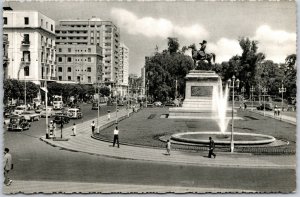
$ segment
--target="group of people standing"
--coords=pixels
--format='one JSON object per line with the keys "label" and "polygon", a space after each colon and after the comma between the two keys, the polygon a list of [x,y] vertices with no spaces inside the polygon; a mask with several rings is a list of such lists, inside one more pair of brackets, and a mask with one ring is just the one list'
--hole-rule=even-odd
{"label": "group of people standing", "polygon": [[[209,137],[209,149],[208,158],[212,158],[212,155],[215,159],[216,158],[216,154],[214,152],[215,146],[214,139],[213,141],[211,137]],[[171,142],[169,138],[166,143],[166,155],[170,156],[171,154]]]}

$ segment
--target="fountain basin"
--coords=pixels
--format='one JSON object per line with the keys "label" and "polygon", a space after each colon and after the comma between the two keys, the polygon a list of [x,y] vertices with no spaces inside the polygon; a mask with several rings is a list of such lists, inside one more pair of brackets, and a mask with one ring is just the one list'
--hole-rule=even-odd
{"label": "fountain basin", "polygon": [[[181,142],[199,144],[209,144],[209,137],[212,137],[216,145],[229,145],[231,140],[231,133],[229,132],[223,132],[225,133],[210,131],[207,131],[203,132],[188,132],[173,134],[170,139],[176,141]],[[237,145],[257,145],[268,144],[274,142],[276,139],[272,136],[259,134],[249,133],[242,133],[234,132],[234,144]]]}

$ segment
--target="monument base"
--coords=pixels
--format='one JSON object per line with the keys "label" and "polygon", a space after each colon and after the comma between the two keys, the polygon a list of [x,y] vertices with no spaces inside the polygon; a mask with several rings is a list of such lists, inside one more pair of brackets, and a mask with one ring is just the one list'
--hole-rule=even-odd
{"label": "monument base", "polygon": [[[220,91],[221,86],[221,82],[220,78],[214,71],[198,70],[192,70],[185,76],[186,84],[185,95],[185,99],[181,107],[169,108],[169,114],[168,118],[185,119],[218,119],[218,113],[214,107],[213,99],[215,93]],[[227,108],[226,113],[226,117],[231,117],[232,109]]]}
{"label": "monument base", "polygon": [[[219,118],[217,112],[215,112],[211,110],[196,109],[179,107],[174,107],[176,108],[169,108],[169,114],[168,118],[175,119],[217,119]],[[229,119],[231,119],[232,114],[232,110],[230,109],[229,108],[226,112],[226,117]],[[234,115],[236,118],[236,110],[234,110]]]}

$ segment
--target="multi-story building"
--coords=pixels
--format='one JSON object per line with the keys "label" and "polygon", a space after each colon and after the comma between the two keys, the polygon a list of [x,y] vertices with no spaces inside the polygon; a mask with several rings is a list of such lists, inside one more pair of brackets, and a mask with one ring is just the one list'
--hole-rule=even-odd
{"label": "multi-story building", "polygon": [[102,47],[95,45],[71,45],[69,44],[65,45],[56,45],[57,49],[56,53],[57,55],[57,75],[59,81],[75,81],[79,83],[86,84],[95,84],[101,81],[102,65]]}
{"label": "multi-story building", "polygon": [[31,81],[37,84],[40,84],[41,80],[45,79],[52,80],[56,80],[55,51],[55,21],[48,17],[36,11],[15,11],[11,9],[4,9],[3,14],[3,31],[4,37],[7,37],[7,41],[9,44],[7,50],[7,61],[6,76],[7,78]]}
{"label": "multi-story building", "polygon": [[123,43],[121,43],[119,48],[119,70],[118,75],[119,73],[118,80],[118,84],[117,82],[118,90],[120,96],[126,96],[128,93],[128,78],[129,60],[129,48]]}
{"label": "multi-story building", "polygon": [[[102,77],[101,81],[110,86],[114,84],[118,81],[118,67],[119,59],[118,55],[119,51],[119,44],[120,36],[118,28],[110,21],[104,21],[100,19],[92,17],[94,18],[87,20],[61,20],[56,28],[56,45],[76,45],[78,51],[85,50],[87,46],[93,45],[102,47],[103,62],[102,69]],[[81,53],[78,53],[78,57],[80,57]]]}

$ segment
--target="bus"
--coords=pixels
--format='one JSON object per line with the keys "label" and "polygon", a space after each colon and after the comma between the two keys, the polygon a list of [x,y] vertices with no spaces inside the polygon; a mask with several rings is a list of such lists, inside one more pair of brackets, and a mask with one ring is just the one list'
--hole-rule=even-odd
{"label": "bus", "polygon": [[54,95],[53,98],[53,109],[58,109],[59,110],[63,108],[63,103],[62,96]]}

